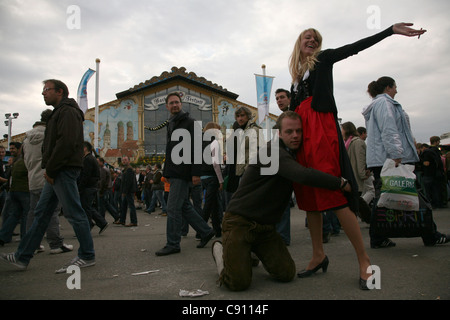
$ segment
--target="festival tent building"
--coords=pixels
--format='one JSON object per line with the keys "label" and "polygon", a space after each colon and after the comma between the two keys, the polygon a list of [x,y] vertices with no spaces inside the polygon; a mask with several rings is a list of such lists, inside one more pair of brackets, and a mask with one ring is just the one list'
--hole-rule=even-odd
{"label": "festival tent building", "polygon": [[[98,153],[106,162],[115,167],[119,165],[122,156],[128,156],[133,163],[138,163],[142,165],[164,161],[167,129],[165,127],[170,116],[165,106],[165,98],[169,93],[176,92],[182,96],[183,110],[189,113],[192,118],[202,122],[202,127],[212,120],[221,126],[223,135],[225,138],[227,129],[231,129],[234,122],[234,111],[241,106],[246,106],[251,110],[254,117],[251,121],[257,121],[258,113],[257,108],[238,101],[238,95],[192,72],[188,73],[184,67],[179,68],[173,67],[170,72],[167,71],[129,89],[116,94],[117,99],[99,106],[98,135]],[[85,116],[84,129],[85,140],[91,142],[94,146],[95,108],[87,109]],[[277,116],[270,114],[268,118],[270,129],[274,126]],[[265,128],[266,122],[261,122],[261,127]]]}

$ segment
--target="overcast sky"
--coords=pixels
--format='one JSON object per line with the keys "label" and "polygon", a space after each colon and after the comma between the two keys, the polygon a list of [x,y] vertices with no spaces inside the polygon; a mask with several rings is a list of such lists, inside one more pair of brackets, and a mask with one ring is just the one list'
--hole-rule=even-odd
{"label": "overcast sky", "polygon": [[[288,69],[288,60],[299,32],[309,27],[317,28],[323,36],[323,49],[334,48],[353,42],[383,30],[396,22],[413,22],[415,27],[429,30],[419,39],[394,35],[357,55],[335,64],[334,71],[334,91],[340,117],[343,122],[351,121],[357,126],[364,126],[361,111],[371,100],[366,92],[368,83],[384,75],[392,76],[397,81],[398,91],[396,98],[410,116],[413,133],[418,142],[428,142],[429,137],[450,132],[450,114],[448,106],[450,102],[450,41],[450,0],[410,1],[358,0],[314,1],[292,0],[88,0],[0,0],[0,67],[0,114],[18,112],[20,117],[13,121],[12,131],[14,135],[30,130],[46,107],[42,98],[42,80],[50,78],[60,79],[68,85],[71,97],[75,98],[81,77],[88,68],[96,69],[95,58],[101,58],[100,70],[99,105],[116,99],[115,95],[176,66],[185,68],[239,95],[239,101],[256,107],[256,87],[254,74],[262,74],[261,65],[265,63],[267,75],[275,77],[271,94],[270,113],[280,114],[274,98],[274,90],[281,87],[289,89],[291,81]],[[88,84],[89,108],[95,104],[95,75]],[[7,132],[7,127],[1,124],[0,137]]]}

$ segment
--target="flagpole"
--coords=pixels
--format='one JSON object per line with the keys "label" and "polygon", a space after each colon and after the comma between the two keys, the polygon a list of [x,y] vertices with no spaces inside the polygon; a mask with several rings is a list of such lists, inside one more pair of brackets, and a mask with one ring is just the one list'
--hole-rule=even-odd
{"label": "flagpole", "polygon": [[[269,141],[271,137],[270,136],[269,126],[268,121],[268,116],[269,115],[265,114],[266,127],[266,131],[267,141]],[[266,76],[266,65],[264,64],[261,66],[262,68],[264,78],[265,88],[264,86],[264,90],[267,94]],[[267,104],[267,110],[269,109],[269,106]],[[267,101],[266,100],[266,105],[267,103]],[[269,92],[268,94],[270,94]]]}
{"label": "flagpole", "polygon": [[94,147],[96,152],[98,153],[98,149],[99,129],[99,70],[100,60],[98,57],[96,60],[96,80],[95,101],[95,117],[94,138]]}

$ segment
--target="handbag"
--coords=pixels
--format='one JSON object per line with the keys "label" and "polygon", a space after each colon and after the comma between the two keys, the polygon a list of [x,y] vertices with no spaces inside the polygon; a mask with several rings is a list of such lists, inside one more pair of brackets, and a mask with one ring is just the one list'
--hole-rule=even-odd
{"label": "handbag", "polygon": [[376,207],[375,212],[372,216],[371,225],[371,231],[378,236],[396,238],[422,237],[425,239],[435,238],[433,236],[436,232],[436,226],[434,222],[431,205],[420,190],[418,193],[419,203],[419,210],[414,211],[390,209],[383,207]]}
{"label": "handbag", "polygon": [[413,211],[419,210],[419,200],[416,185],[416,176],[414,173],[414,165],[400,164],[396,167],[395,165],[395,161],[391,159],[387,159],[382,168],[380,175],[382,183],[380,198],[378,202],[378,207],[383,207],[390,209]]}

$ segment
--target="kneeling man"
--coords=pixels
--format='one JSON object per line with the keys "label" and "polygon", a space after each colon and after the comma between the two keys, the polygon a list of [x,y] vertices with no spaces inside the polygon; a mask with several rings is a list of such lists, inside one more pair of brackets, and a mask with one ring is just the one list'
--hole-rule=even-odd
{"label": "kneeling man", "polygon": [[250,285],[252,278],[252,251],[259,258],[264,267],[273,278],[282,282],[290,282],[296,274],[295,264],[283,240],[277,231],[275,226],[280,220],[293,192],[293,182],[334,190],[341,188],[348,192],[352,189],[344,178],[336,177],[311,168],[305,168],[295,161],[295,155],[302,142],[302,124],[300,116],[291,110],[280,115],[277,121],[276,127],[279,131],[279,141],[267,143],[266,155],[270,154],[272,160],[276,155],[279,162],[279,168],[276,174],[270,175],[261,174],[261,170],[271,165],[263,165],[259,156],[257,163],[248,166],[241,180],[238,188],[229,203],[222,222],[223,233],[222,237],[223,243],[216,241],[213,245],[212,250],[219,274],[219,283],[234,291],[246,290]]}

